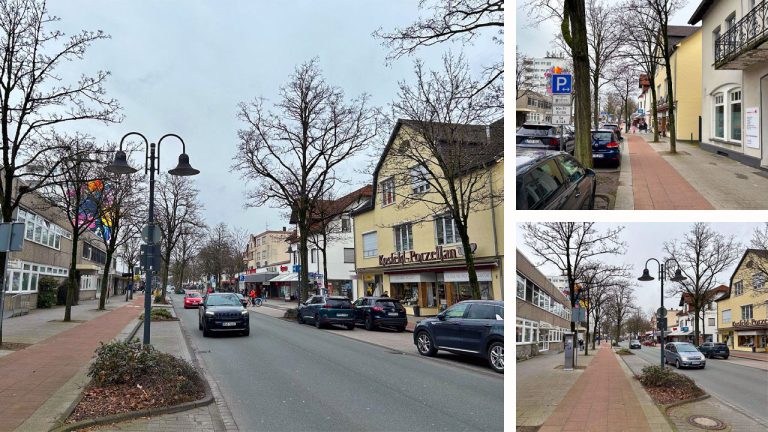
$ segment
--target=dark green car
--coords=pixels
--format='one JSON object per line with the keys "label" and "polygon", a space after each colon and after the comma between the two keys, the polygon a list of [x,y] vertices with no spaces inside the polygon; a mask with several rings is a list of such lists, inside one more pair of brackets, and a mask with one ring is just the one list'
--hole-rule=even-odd
{"label": "dark green car", "polygon": [[321,328],[327,325],[341,325],[346,326],[348,330],[353,330],[355,326],[355,312],[354,307],[351,302],[347,297],[339,296],[333,296],[315,295],[299,306],[297,318],[298,322],[302,324],[309,322],[313,323],[317,328]]}

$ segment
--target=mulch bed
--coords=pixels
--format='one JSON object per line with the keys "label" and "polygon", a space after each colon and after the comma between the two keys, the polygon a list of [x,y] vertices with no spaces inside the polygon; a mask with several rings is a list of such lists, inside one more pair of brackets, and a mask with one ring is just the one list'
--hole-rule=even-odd
{"label": "mulch bed", "polygon": [[82,399],[75,408],[66,422],[73,423],[83,420],[117,414],[137,411],[149,408],[157,408],[171,406],[202,399],[206,393],[201,389],[195,393],[172,395],[167,386],[160,383],[153,383],[140,387],[136,385],[124,384],[101,387],[92,385],[86,388]]}
{"label": "mulch bed", "polygon": [[25,348],[31,346],[31,344],[20,343],[6,342],[5,342],[0,345],[0,349],[3,350],[17,351]]}
{"label": "mulch bed", "polygon": [[645,389],[651,396],[655,403],[662,405],[683,401],[696,398],[701,396],[705,393],[693,391],[686,389],[663,387],[645,387]]}

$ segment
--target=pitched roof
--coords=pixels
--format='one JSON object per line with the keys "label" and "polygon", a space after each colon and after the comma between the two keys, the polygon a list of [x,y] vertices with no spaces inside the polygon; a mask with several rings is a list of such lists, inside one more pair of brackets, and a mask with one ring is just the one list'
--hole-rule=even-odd
{"label": "pitched roof", "polygon": [[687,23],[692,25],[697,23],[702,20],[704,16],[708,12],[709,8],[714,4],[714,0],[703,0],[696,9],[691,17]]}
{"label": "pitched roof", "polygon": [[677,45],[700,29],[702,27],[694,26],[684,26],[670,25],[667,27],[668,41],[669,39],[670,52],[675,52]]}
{"label": "pitched roof", "polygon": [[[728,293],[729,287],[722,284],[706,292],[708,298],[707,302],[714,300],[718,295],[724,293]],[[693,297],[690,293],[686,292],[682,294],[679,304],[679,306],[683,306],[684,303],[688,305],[689,307],[693,307]]]}
{"label": "pitched roof", "polygon": [[[324,219],[332,219],[342,214],[349,207],[359,200],[371,197],[372,193],[372,185],[366,185],[335,200],[319,200],[311,218],[319,222],[317,225]],[[297,221],[295,212],[291,212],[290,223],[295,224]]]}
{"label": "pitched roof", "polygon": [[723,300],[729,298],[734,283],[733,282],[734,277],[743,264],[745,259],[751,254],[755,255],[760,259],[768,261],[768,250],[760,249],[746,249],[743,255],[730,278],[729,283],[729,289],[726,294],[715,300],[718,301]]}

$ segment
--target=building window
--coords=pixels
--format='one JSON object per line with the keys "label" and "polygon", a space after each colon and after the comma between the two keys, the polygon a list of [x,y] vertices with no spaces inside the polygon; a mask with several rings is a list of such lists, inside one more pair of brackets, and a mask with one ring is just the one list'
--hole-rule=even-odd
{"label": "building window", "polygon": [[756,273],[753,277],[752,283],[754,290],[759,291],[763,290],[765,282],[766,277],[765,274],[761,273]]}
{"label": "building window", "polygon": [[725,137],[725,114],[724,97],[722,93],[714,95],[714,137],[724,139]]}
{"label": "building window", "polygon": [[29,263],[22,262],[20,269],[8,269],[6,281],[6,290],[12,292],[36,292],[38,289],[38,282],[41,277],[45,276],[66,277],[68,274],[68,269],[57,267],[53,267],[41,266]]}
{"label": "building window", "polygon": [[731,310],[729,309],[722,311],[722,320],[723,324],[727,324],[731,322]]}
{"label": "building window", "polygon": [[413,194],[421,194],[427,192],[429,189],[429,184],[427,179],[428,173],[427,169],[423,166],[415,166],[410,169],[411,185]]}
{"label": "building window", "polygon": [[708,318],[708,326],[712,327],[716,325],[715,320],[716,322],[715,318]]}
{"label": "building window", "polygon": [[741,123],[742,112],[741,95],[741,90],[735,90],[730,92],[729,97],[729,113],[730,111],[729,133],[730,139],[734,141],[741,141],[742,130]]}
{"label": "building window", "polygon": [[377,246],[377,232],[371,232],[362,235],[363,245],[363,258],[371,257],[378,255]]}
{"label": "building window", "polygon": [[341,220],[341,231],[342,233],[346,233],[351,232],[351,219],[349,215],[342,215]]}
{"label": "building window", "polygon": [[355,255],[354,248],[344,248],[344,263],[354,263],[355,261]]}
{"label": "building window", "polygon": [[436,243],[439,245],[453,244],[459,242],[455,221],[451,216],[442,216],[435,219],[435,225]]}
{"label": "building window", "polygon": [[381,200],[382,206],[386,206],[391,204],[395,202],[395,186],[393,177],[385,180],[380,183],[381,193]]}
{"label": "building window", "polygon": [[60,251],[60,243],[61,237],[72,238],[70,234],[62,228],[38,215],[19,208],[17,215],[17,221],[25,223],[25,239]]}
{"label": "building window", "polygon": [[742,320],[749,320],[753,319],[753,306],[750,304],[751,305],[747,305],[741,306],[741,314]]}
{"label": "building window", "polygon": [[734,11],[733,13],[726,18],[725,23],[726,31],[730,30],[731,29],[735,26],[736,22],[736,16]]}
{"label": "building window", "polygon": [[413,243],[412,224],[406,223],[394,227],[395,244],[395,248],[398,252],[405,251],[413,249]]}
{"label": "building window", "polygon": [[317,261],[317,251],[319,251],[315,248],[314,247],[311,251],[311,263],[316,263]]}
{"label": "building window", "polygon": [[741,281],[739,281],[734,283],[734,296],[738,296],[743,294],[743,282]]}
{"label": "building window", "polygon": [[518,318],[516,325],[516,343],[521,344],[532,343],[536,343],[539,339],[538,335],[539,325],[537,322]]}
{"label": "building window", "polygon": [[517,297],[523,299],[525,298],[525,286],[526,282],[525,278],[521,275],[517,273]]}

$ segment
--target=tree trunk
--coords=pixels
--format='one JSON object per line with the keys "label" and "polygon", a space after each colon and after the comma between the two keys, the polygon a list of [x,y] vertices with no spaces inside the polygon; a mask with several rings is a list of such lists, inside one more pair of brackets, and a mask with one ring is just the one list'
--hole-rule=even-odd
{"label": "tree trunk", "polygon": [[597,129],[599,124],[599,96],[598,89],[599,81],[599,77],[596,73],[592,78],[593,80],[592,84],[593,88],[592,96],[593,94],[593,104],[594,110],[592,114],[593,120],[593,125],[594,129]]}
{"label": "tree trunk", "polygon": [[65,305],[65,312],[64,321],[67,322],[71,321],[71,308],[75,300],[76,278],[76,267],[78,243],[79,239],[79,234],[77,229],[73,229],[72,242],[71,260],[68,279],[69,283],[67,289],[67,293]]}
{"label": "tree trunk", "polygon": [[652,99],[652,110],[653,114],[652,118],[653,132],[653,142],[659,142],[658,123],[657,108],[658,110],[657,102],[657,98],[655,84],[655,78],[649,78],[650,82],[651,93]]}
{"label": "tree trunk", "polygon": [[104,266],[103,276],[101,281],[100,294],[99,305],[98,310],[105,310],[105,306],[107,294],[108,287],[109,277],[111,266],[112,257],[114,252],[111,248],[107,248],[106,255],[106,262]]}
{"label": "tree trunk", "polygon": [[166,288],[168,284],[169,272],[169,265],[171,257],[171,251],[169,248],[165,253],[163,259],[164,259],[164,263],[162,275],[161,290],[161,302],[165,303],[166,295]]}
{"label": "tree trunk", "polygon": [[565,0],[564,7],[564,18],[561,29],[564,38],[571,51],[574,67],[573,76],[576,105],[575,120],[576,138],[574,157],[587,168],[593,168],[591,140],[590,114],[591,110],[590,95],[590,74],[587,35],[585,0]]}
{"label": "tree trunk", "polygon": [[460,219],[453,219],[457,221],[456,228],[459,232],[462,244],[462,248],[467,268],[469,283],[473,299],[481,299],[481,294],[477,274],[475,267],[474,258],[472,251],[471,245],[467,230],[467,221],[463,221]]}
{"label": "tree trunk", "polygon": [[300,268],[299,276],[300,282],[299,293],[299,297],[298,301],[300,302],[306,298],[308,293],[308,250],[308,228],[306,226],[300,215],[299,226],[299,246]]}

